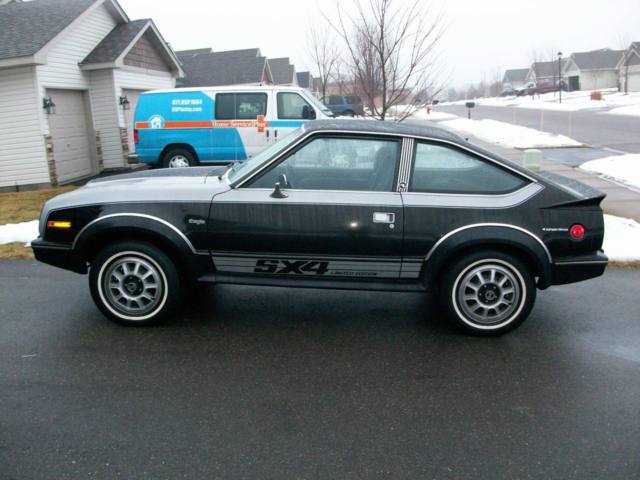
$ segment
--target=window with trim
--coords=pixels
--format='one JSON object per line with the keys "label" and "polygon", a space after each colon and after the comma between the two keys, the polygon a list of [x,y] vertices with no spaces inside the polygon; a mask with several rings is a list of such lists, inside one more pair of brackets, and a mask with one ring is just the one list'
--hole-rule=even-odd
{"label": "window with trim", "polygon": [[[399,141],[386,139],[345,137],[318,137],[305,144],[251,183],[249,188],[273,188],[276,182],[280,181],[283,188],[306,190],[380,191],[393,191],[399,151]],[[284,185],[281,180],[287,178]]]}
{"label": "window with trim", "polygon": [[261,115],[266,115],[267,109],[267,93],[219,93],[216,95],[215,118],[219,120],[232,120],[255,119]]}
{"label": "window with trim", "polygon": [[296,93],[290,92],[282,92],[277,94],[277,99],[278,119],[304,119],[303,112],[304,107],[306,106],[310,109],[312,108],[309,104],[303,97]]}
{"label": "window with trim", "polygon": [[495,164],[476,157],[457,149],[430,143],[416,143],[415,156],[409,188],[409,192],[440,193],[465,194],[503,194],[515,191],[527,184],[527,180]]}

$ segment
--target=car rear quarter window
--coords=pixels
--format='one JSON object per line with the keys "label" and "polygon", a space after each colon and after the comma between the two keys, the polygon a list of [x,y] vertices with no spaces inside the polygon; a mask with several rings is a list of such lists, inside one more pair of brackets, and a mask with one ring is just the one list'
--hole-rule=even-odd
{"label": "car rear quarter window", "polygon": [[451,147],[427,143],[417,143],[409,188],[409,192],[434,193],[469,194],[504,194],[520,189],[528,183],[526,179],[495,164],[462,151]]}
{"label": "car rear quarter window", "polygon": [[216,97],[215,118],[221,120],[231,120],[254,119],[261,115],[266,115],[267,107],[267,94],[263,93],[218,93]]}

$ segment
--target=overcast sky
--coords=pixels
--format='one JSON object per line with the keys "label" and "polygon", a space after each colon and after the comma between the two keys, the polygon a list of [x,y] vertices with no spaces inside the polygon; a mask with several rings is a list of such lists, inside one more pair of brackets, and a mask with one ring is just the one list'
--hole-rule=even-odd
{"label": "overcast sky", "polygon": [[[433,0],[443,7],[449,26],[441,43],[442,57],[452,85],[460,85],[479,81],[484,74],[489,81],[496,69],[527,67],[531,62],[533,48],[544,52],[562,50],[565,54],[605,47],[620,48],[623,40],[640,41],[640,0],[447,0]],[[298,72],[312,68],[306,51],[306,33],[310,24],[318,19],[320,8],[327,10],[335,3],[331,0],[272,0],[267,2],[259,0],[185,0],[171,1],[119,0],[131,19],[152,17],[162,33],[176,50],[210,47],[217,51],[257,47],[268,57],[290,56]],[[403,5],[415,0],[395,0]],[[348,5],[351,0],[339,0]]]}

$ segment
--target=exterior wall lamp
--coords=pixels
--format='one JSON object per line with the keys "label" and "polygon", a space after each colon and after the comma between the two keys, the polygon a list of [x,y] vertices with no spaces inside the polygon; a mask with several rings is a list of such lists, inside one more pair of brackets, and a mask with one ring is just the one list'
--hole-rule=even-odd
{"label": "exterior wall lamp", "polygon": [[125,111],[130,110],[130,101],[129,101],[127,96],[125,95],[119,97],[119,104],[121,108]]}
{"label": "exterior wall lamp", "polygon": [[51,97],[49,96],[48,96],[43,98],[43,108],[47,114],[51,115],[56,113],[56,106]]}

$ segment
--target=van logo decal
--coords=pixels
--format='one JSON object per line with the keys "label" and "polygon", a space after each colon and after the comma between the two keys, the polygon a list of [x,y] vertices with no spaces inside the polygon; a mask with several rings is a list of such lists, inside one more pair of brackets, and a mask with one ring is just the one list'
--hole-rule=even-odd
{"label": "van logo decal", "polygon": [[149,128],[154,129],[160,129],[164,128],[165,121],[163,117],[159,115],[153,115],[149,120]]}

